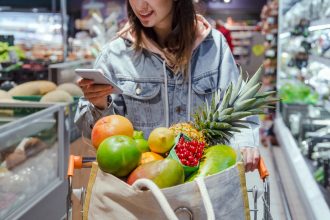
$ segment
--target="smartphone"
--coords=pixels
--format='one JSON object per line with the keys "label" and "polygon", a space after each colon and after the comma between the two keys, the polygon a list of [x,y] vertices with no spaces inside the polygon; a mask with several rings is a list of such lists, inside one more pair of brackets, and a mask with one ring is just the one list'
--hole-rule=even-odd
{"label": "smartphone", "polygon": [[105,76],[102,70],[100,69],[75,69],[75,73],[81,77],[85,79],[89,79],[94,81],[95,84],[102,84],[111,85],[113,88],[113,92],[111,93],[118,94],[122,94],[123,92],[112,80]]}

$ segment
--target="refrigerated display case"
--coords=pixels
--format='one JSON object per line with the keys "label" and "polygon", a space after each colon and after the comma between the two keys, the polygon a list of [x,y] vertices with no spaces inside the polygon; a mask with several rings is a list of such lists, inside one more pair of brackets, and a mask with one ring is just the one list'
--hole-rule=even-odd
{"label": "refrigerated display case", "polygon": [[67,165],[69,150],[69,146],[68,131],[65,125],[65,117],[66,105],[54,105],[30,103],[1,103],[0,112],[0,219],[10,220],[15,219],[52,219],[56,220],[65,218],[66,208],[67,182],[65,178],[65,172]]}
{"label": "refrigerated display case", "polygon": [[277,89],[282,100],[279,104],[274,126],[274,130],[279,144],[283,149],[298,192],[307,213],[307,219],[330,219],[330,190],[329,177],[330,171],[329,167],[330,157],[330,110],[329,106],[330,94],[330,60],[324,51],[328,43],[327,36],[330,32],[330,13],[329,9],[330,1],[295,1],[285,0],[280,2],[279,19],[278,62]]}
{"label": "refrigerated display case", "polygon": [[75,74],[74,70],[79,68],[81,69],[85,69],[92,68],[93,66],[93,61],[91,60],[78,60],[76,61],[71,61],[60,63],[52,64],[48,66],[48,80],[53,82],[57,84],[58,85],[60,84],[69,82],[74,83],[79,79],[79,75]]}
{"label": "refrigerated display case", "polygon": [[64,45],[63,25],[64,25],[61,14],[57,13],[36,12],[1,11],[0,16],[0,35],[9,36],[14,36],[14,44],[19,46],[26,52],[26,56],[30,59],[35,59],[50,60],[53,62],[64,60],[63,51]]}

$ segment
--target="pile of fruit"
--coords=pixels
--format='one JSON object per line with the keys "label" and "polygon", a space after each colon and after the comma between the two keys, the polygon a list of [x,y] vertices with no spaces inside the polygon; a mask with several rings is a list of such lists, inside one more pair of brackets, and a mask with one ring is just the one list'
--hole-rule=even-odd
{"label": "pile of fruit", "polygon": [[26,82],[16,86],[16,85],[8,91],[0,90],[0,101],[16,100],[27,101],[53,102],[67,102],[69,103],[74,101],[74,97],[79,97],[84,95],[80,87],[73,83],[65,83],[58,85],[50,81],[44,80],[37,80],[35,81]]}
{"label": "pile of fruit", "polygon": [[[20,60],[24,59],[25,57],[25,55],[23,51],[19,47],[15,46],[8,46],[10,45],[6,42],[0,42],[0,63],[9,62],[11,62],[11,56],[14,56],[10,53],[14,53],[16,57]],[[16,59],[15,62],[17,61]]]}
{"label": "pile of fruit", "polygon": [[152,180],[161,188],[169,187],[184,183],[186,181],[191,181],[198,177],[203,177],[217,173],[234,165],[237,157],[235,150],[227,145],[234,132],[240,132],[240,128],[248,128],[246,124],[254,122],[242,119],[246,117],[263,113],[263,109],[277,100],[269,98],[274,92],[259,93],[261,69],[260,68],[248,82],[244,85],[241,74],[235,87],[231,84],[225,92],[221,101],[219,92],[214,96],[210,104],[206,102],[194,116],[194,122],[189,122],[174,124],[169,128],[163,127],[155,128],[145,140],[142,131],[134,131],[133,125],[127,118],[117,115],[113,115],[102,118],[94,125],[91,136],[93,145],[97,150],[97,161],[100,169],[127,181],[128,185],[134,183],[137,179],[144,178]]}

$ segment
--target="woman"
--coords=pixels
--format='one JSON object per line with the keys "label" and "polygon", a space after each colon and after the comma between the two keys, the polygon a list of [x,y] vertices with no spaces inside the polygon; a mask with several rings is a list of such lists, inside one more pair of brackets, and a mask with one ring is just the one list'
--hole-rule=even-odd
{"label": "woman", "polygon": [[[91,81],[83,79],[78,82],[84,93],[84,98],[80,100],[75,122],[83,129],[84,134],[90,134],[93,125],[99,118],[114,113],[123,115],[133,122],[135,129],[143,130],[147,136],[156,127],[166,126],[183,121],[190,121],[190,117],[207,98],[210,102],[213,93],[219,89],[224,90],[231,81],[235,82],[238,77],[238,71],[234,60],[224,37],[217,31],[212,29],[210,25],[202,16],[196,15],[193,5],[192,0],[127,0],[127,9],[129,22],[119,34],[117,38],[108,43],[104,48],[96,61],[94,68],[102,69],[104,73],[121,87],[124,93],[120,95],[111,94],[112,88],[106,85],[96,85]],[[251,171],[256,169],[259,159],[259,152],[256,147],[258,138],[258,128],[251,128],[241,133],[234,139],[239,141],[231,145],[241,147],[244,156],[246,171]]]}

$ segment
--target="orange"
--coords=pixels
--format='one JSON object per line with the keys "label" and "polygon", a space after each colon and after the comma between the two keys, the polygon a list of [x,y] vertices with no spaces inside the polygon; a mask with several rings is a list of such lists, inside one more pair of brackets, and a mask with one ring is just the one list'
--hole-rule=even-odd
{"label": "orange", "polygon": [[156,153],[152,152],[144,152],[146,153],[142,153],[142,155],[141,159],[140,164],[144,164],[149,162],[157,160],[161,160],[164,159],[162,156]]}
{"label": "orange", "polygon": [[111,115],[102,118],[97,121],[92,130],[91,136],[92,144],[92,145],[97,149],[101,142],[107,138],[116,135],[124,135],[129,137],[133,137],[133,133],[134,131],[132,123],[126,118],[122,116],[118,115]]}

